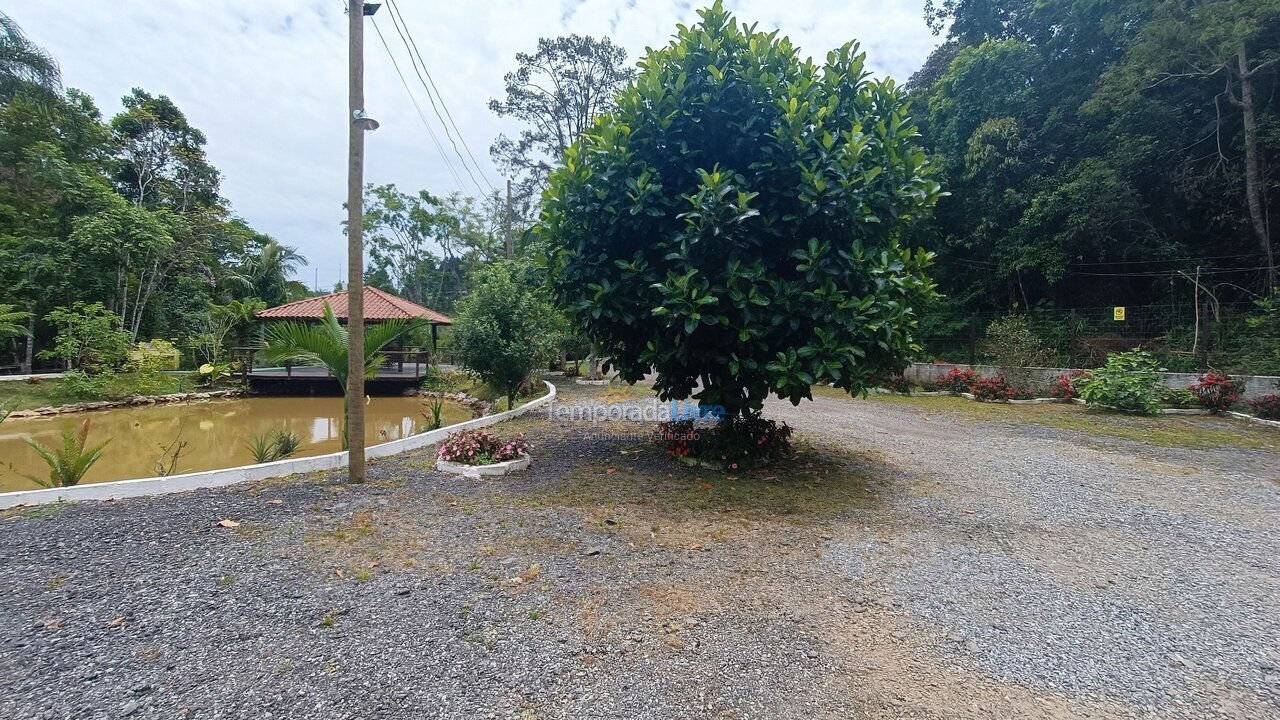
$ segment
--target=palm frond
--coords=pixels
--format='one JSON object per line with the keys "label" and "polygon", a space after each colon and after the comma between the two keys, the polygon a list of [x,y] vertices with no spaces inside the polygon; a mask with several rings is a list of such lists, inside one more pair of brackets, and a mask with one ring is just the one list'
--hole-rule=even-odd
{"label": "palm frond", "polygon": [[24,336],[29,333],[25,325],[26,321],[32,316],[30,312],[15,310],[13,305],[7,304],[0,304],[0,338],[14,336]]}

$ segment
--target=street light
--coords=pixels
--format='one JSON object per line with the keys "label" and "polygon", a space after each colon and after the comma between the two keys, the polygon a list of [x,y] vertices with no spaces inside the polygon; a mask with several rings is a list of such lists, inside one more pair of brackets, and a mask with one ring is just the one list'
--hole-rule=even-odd
{"label": "street light", "polygon": [[371,131],[378,129],[381,125],[378,121],[368,116],[366,110],[360,109],[353,112],[353,123],[362,130]]}

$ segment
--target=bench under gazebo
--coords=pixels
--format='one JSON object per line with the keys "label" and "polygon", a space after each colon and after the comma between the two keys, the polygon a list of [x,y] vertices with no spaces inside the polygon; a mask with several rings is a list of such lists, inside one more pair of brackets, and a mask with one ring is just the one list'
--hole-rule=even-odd
{"label": "bench under gazebo", "polygon": [[[431,365],[431,354],[438,349],[438,326],[453,324],[448,316],[385,291],[365,286],[363,293],[365,324],[370,325],[393,320],[417,320],[429,324],[431,336],[432,351],[396,349],[382,351],[386,359],[376,377],[366,381],[369,394],[398,394],[420,382],[427,374]],[[254,368],[254,356],[261,348],[237,348],[243,365],[242,376],[254,391],[276,394],[316,393],[320,391],[339,390],[336,379],[323,367],[286,365],[282,367]],[[262,321],[321,321],[326,303],[341,323],[346,324],[349,316],[349,295],[346,290],[309,298],[262,310],[254,316]]]}

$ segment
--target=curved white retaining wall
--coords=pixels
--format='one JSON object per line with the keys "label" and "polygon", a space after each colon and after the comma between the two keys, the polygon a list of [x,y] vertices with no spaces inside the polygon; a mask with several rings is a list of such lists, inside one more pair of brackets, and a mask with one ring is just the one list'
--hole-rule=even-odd
{"label": "curved white retaining wall", "polygon": [[[275,462],[169,476],[90,484],[71,487],[0,493],[0,509],[65,501],[104,500],[174,493],[345,467],[348,460],[348,453],[344,451],[321,456],[281,460]],[[556,396],[556,388],[552,383],[544,381],[548,389],[547,394],[515,409],[459,423],[436,430],[366,448],[366,458],[381,458],[436,444],[454,432],[485,427],[517,417],[552,402]]]}

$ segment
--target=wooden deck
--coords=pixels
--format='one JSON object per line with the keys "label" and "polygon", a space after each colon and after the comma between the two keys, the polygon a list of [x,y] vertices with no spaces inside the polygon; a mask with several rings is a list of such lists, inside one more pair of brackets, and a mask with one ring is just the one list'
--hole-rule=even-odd
{"label": "wooden deck", "polygon": [[[252,351],[244,354],[241,369],[237,374],[255,393],[265,395],[341,395],[341,387],[335,377],[325,367],[315,366],[253,367],[253,349],[244,349]],[[418,387],[429,374],[432,366],[425,353],[415,352],[392,351],[385,353],[387,361],[380,367],[376,376],[366,380],[366,393],[371,396],[403,395],[409,389]]]}

